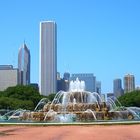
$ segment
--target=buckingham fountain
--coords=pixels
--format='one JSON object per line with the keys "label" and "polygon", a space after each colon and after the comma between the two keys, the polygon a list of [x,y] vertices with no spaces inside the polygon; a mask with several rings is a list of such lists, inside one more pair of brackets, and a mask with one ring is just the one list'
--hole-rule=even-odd
{"label": "buckingham fountain", "polygon": [[[125,107],[121,106],[120,102],[117,100],[117,106],[115,101],[111,98],[110,98],[106,101],[104,101],[98,93],[94,92],[93,93],[86,91],[85,82],[83,81],[79,81],[78,77],[75,81],[71,81],[70,84],[69,88],[70,87],[68,92],[60,91],[57,93],[52,102],[50,102],[44,98],[40,101],[34,110],[34,111],[20,109],[12,113],[8,116],[7,120],[9,121],[13,119],[15,119],[21,122],[47,122],[51,123],[51,122],[55,123],[60,122],[86,122],[103,121],[107,121],[134,120],[140,120],[140,108],[134,107]],[[43,103],[43,108],[40,108],[40,104],[42,106]],[[3,118],[7,115],[4,115],[0,118]]]}

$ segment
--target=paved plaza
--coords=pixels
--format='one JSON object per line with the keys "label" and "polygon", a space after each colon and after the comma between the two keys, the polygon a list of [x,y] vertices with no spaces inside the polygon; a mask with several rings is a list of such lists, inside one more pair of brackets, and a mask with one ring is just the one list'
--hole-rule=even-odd
{"label": "paved plaza", "polygon": [[0,140],[140,140],[140,125],[109,125],[105,126],[101,125],[92,125],[87,126],[0,126]]}

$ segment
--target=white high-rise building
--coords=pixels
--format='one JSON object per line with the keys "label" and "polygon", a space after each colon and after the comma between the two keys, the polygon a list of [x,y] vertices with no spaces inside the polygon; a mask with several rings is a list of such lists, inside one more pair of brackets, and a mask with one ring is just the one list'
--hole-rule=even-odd
{"label": "white high-rise building", "polygon": [[128,74],[126,76],[125,74],[124,81],[124,91],[125,93],[130,92],[135,90],[135,79],[134,75]]}
{"label": "white high-rise building", "polygon": [[42,21],[44,22],[40,22],[40,69],[39,86],[40,92],[41,94],[46,96],[52,93],[56,93],[57,85],[57,30],[56,23],[53,21]]}
{"label": "white high-rise building", "polygon": [[11,65],[0,65],[0,91],[3,91],[9,87],[12,87],[17,85],[18,83],[18,69],[13,68],[13,66]]}

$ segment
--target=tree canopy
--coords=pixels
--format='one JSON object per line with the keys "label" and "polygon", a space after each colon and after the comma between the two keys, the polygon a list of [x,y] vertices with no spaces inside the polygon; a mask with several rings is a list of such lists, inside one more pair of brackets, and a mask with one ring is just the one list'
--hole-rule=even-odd
{"label": "tree canopy", "polygon": [[20,109],[18,108],[33,110],[39,101],[43,98],[48,98],[51,102],[53,99],[55,94],[52,94],[47,97],[40,95],[39,93],[34,87],[30,86],[25,86],[17,85],[19,86],[11,87],[7,88],[5,91],[1,91],[0,94],[0,109]]}
{"label": "tree canopy", "polygon": [[129,106],[133,106],[140,107],[140,91],[138,90],[134,90],[136,91],[133,91],[129,93],[124,94],[124,95],[119,97],[118,99],[121,103],[122,105],[128,107]]}

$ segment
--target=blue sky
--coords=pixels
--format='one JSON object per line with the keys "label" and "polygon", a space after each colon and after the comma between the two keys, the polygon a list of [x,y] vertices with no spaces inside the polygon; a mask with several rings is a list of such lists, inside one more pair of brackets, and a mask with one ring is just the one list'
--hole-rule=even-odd
{"label": "blue sky", "polygon": [[66,71],[73,73],[83,73],[81,72],[93,73],[102,83],[102,92],[112,92],[112,81],[116,78],[123,78],[124,75],[128,73],[134,74],[136,78],[136,85],[140,85],[140,63],[139,59],[140,49],[140,0],[0,0],[0,64],[12,64],[17,68],[17,60],[18,50],[24,40],[29,48],[31,53],[31,82],[38,82],[39,72],[39,22],[45,20],[54,20],[57,24],[57,37],[58,71],[62,74]]}

